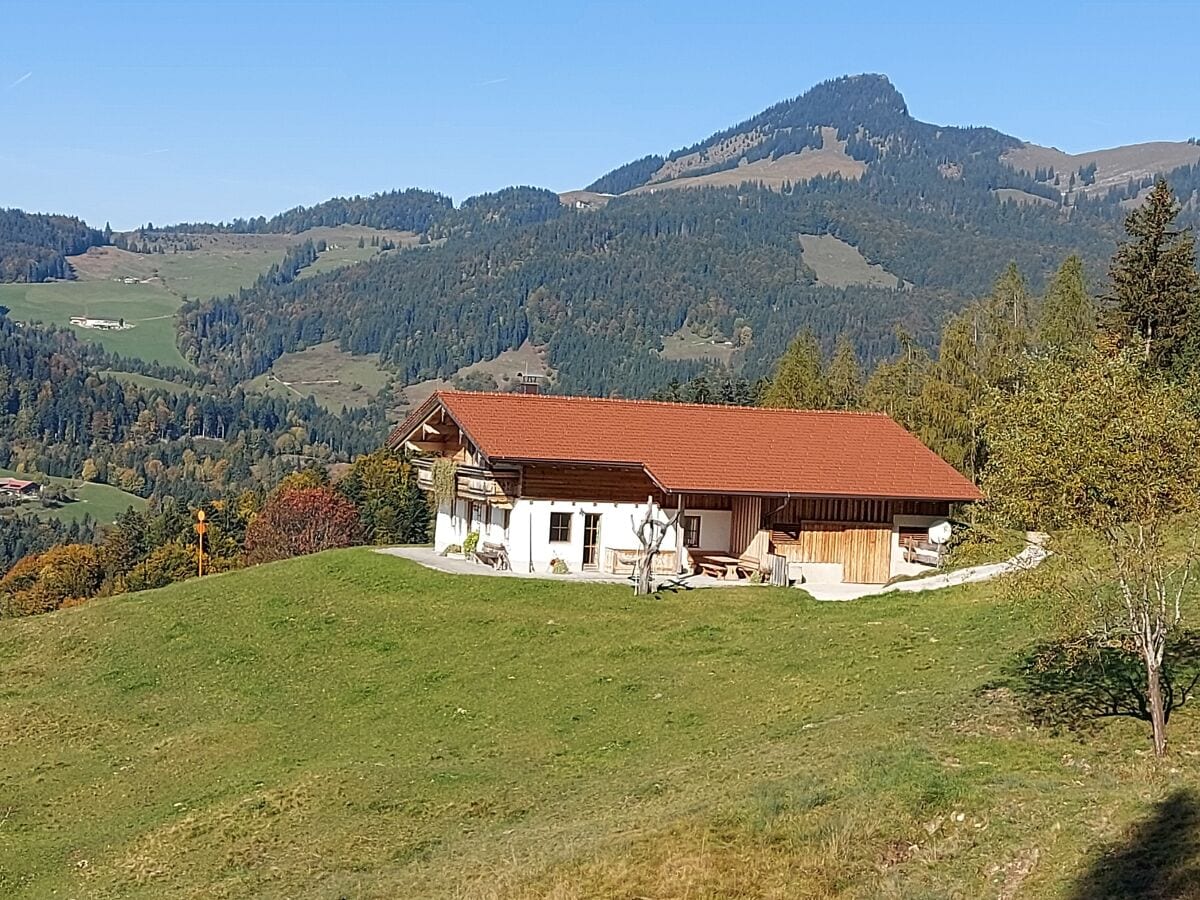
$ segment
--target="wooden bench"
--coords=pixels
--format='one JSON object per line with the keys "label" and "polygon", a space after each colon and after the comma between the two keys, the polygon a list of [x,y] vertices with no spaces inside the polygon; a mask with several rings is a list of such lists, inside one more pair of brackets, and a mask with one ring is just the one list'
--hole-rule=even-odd
{"label": "wooden bench", "polygon": [[909,563],[918,563],[939,568],[943,565],[945,553],[945,546],[912,536],[904,536],[901,541],[905,561]]}
{"label": "wooden bench", "polygon": [[475,551],[474,556],[477,562],[490,566],[499,571],[507,571],[511,569],[506,547],[502,544],[483,542]]}
{"label": "wooden bench", "polygon": [[[640,550],[619,548],[606,548],[606,554],[605,571],[611,574],[630,574],[634,572],[638,560],[641,554]],[[656,555],[654,562],[654,573],[659,574],[672,574],[677,571],[676,562],[676,553],[672,550],[660,550]]]}

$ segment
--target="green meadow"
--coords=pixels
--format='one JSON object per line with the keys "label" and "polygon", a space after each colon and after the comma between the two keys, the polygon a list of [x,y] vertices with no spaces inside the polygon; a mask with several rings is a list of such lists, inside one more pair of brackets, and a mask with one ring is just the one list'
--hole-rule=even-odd
{"label": "green meadow", "polygon": [[[23,321],[50,323],[71,327],[80,339],[98,342],[108,350],[126,356],[182,367],[189,367],[177,348],[175,315],[181,299],[158,284],[126,284],[110,281],[72,281],[66,282],[0,284],[0,305],[10,308],[12,318]],[[109,331],[69,326],[69,320],[75,316],[122,319],[135,326],[127,330]]]}
{"label": "green meadow", "polygon": [[1200,730],[1187,706],[1172,716],[1172,755],[1164,765],[1150,758],[1145,723],[1100,719],[1084,734],[1030,718],[1018,669],[1044,627],[1035,605],[1015,602],[1000,583],[842,603],[816,603],[799,590],[742,587],[637,598],[624,586],[438,574],[402,560],[355,548],[105,599],[38,618],[0,622],[0,737],[0,893],[7,897],[208,897],[903,898],[1196,896]]}
{"label": "green meadow", "polygon": [[[22,504],[18,510],[23,513],[31,512],[45,518],[54,518],[69,522],[89,516],[98,523],[111,523],[131,506],[140,510],[146,506],[146,500],[107,484],[81,482],[63,478],[51,477],[49,482],[71,489],[77,499],[54,508],[44,508],[38,500]],[[41,480],[39,475],[19,472],[9,469],[0,468],[0,477],[11,477],[29,480]]]}

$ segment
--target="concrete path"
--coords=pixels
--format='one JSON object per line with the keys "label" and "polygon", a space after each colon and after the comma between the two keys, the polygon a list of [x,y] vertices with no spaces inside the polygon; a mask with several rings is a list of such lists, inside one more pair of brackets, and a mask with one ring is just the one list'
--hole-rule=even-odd
{"label": "concrete path", "polygon": [[[575,572],[564,575],[557,575],[542,571],[499,571],[476,562],[457,557],[445,557],[426,547],[389,547],[376,549],[378,553],[400,557],[416,562],[428,568],[449,574],[494,577],[510,577],[543,579],[570,582],[606,583],[632,586],[628,576],[593,572]],[[750,586],[747,580],[727,581],[703,575],[692,575],[683,583],[690,588],[731,587]],[[662,585],[672,577],[667,575],[655,575],[655,584]]]}
{"label": "concrete path", "polygon": [[1047,535],[1031,532],[1026,535],[1027,546],[1015,556],[1004,562],[975,566],[886,585],[834,584],[807,584],[797,585],[818,600],[841,601],[893,592],[917,592],[941,589],[962,584],[987,581],[1003,575],[1035,568],[1050,554],[1044,547]]}
{"label": "concrete path", "polygon": [[[845,601],[892,592],[920,592],[985,581],[1004,575],[1037,567],[1050,554],[1044,547],[1046,535],[1030,532],[1026,537],[1027,545],[1019,554],[1004,562],[970,567],[887,585],[872,585],[833,583],[796,585],[819,601]],[[431,569],[449,574],[478,576],[531,578],[575,582],[605,583],[629,585],[628,576],[590,572],[556,575],[544,572],[498,571],[478,563],[461,558],[441,556],[428,547],[391,547],[376,549],[378,553],[409,559]],[[690,588],[723,588],[753,585],[746,580],[728,581],[697,574],[684,582]],[[667,576],[656,576],[656,582],[661,585]]]}

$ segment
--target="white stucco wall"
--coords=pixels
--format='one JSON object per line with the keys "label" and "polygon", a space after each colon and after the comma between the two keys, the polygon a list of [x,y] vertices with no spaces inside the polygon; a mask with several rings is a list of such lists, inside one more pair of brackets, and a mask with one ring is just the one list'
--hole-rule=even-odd
{"label": "white stucco wall", "polygon": [[508,543],[508,535],[503,526],[503,511],[494,507],[491,512],[491,525],[486,525],[486,514],[482,503],[477,503],[475,509],[476,517],[472,522],[467,521],[468,502],[460,499],[452,502],[443,500],[440,504],[437,512],[434,535],[434,549],[440,553],[448,546],[455,544],[461,545],[470,531],[478,531],[480,535],[480,542]]}

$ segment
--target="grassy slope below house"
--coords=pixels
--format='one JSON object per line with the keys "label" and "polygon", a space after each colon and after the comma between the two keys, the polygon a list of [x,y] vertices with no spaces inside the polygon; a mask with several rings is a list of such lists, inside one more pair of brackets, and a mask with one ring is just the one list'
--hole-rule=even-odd
{"label": "grassy slope below house", "polygon": [[[1026,613],[991,586],[839,604],[816,604],[799,591],[741,588],[637,600],[622,586],[446,576],[361,549],[329,553],[87,605],[40,618],[0,622],[0,730],[4,746],[0,892],[6,896],[703,897],[1067,897],[1074,880],[1128,827],[1153,817],[1157,799],[1198,781],[1196,717],[1186,708],[1172,719],[1173,769],[1149,776],[1144,727],[1115,720],[1086,743],[1030,727],[997,679],[1038,632]],[[1175,821],[1170,866],[1195,866],[1195,837]],[[1126,864],[1136,877],[1162,875],[1141,857]]]}
{"label": "grassy slope below house", "polygon": [[[54,518],[69,522],[89,516],[98,523],[110,523],[131,506],[141,510],[147,505],[145,499],[106,484],[73,482],[69,479],[52,477],[49,482],[71,489],[77,500],[52,508],[44,508],[38,500],[26,502],[15,508],[22,514],[32,512],[44,518]],[[11,477],[35,481],[41,479],[37,474],[22,473],[0,467],[0,477]]]}

